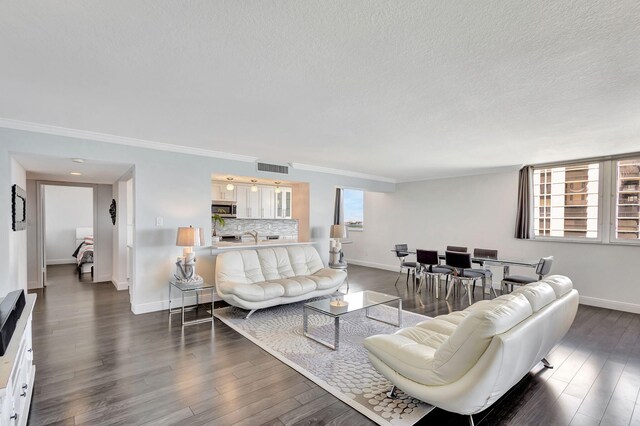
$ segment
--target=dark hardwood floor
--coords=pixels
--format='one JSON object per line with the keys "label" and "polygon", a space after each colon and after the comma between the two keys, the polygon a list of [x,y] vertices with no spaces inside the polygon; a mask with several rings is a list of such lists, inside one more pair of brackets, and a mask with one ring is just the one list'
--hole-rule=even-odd
{"label": "dark hardwood floor", "polygon": [[[170,324],[167,311],[135,316],[130,311],[127,291],[117,292],[111,283],[80,282],[70,266],[49,267],[49,284],[46,290],[39,292],[33,320],[34,357],[37,368],[35,389],[30,417],[30,425],[184,424],[309,425],[314,424],[351,425],[372,424],[369,420],[238,334],[220,322],[190,326],[182,333],[177,315]],[[505,396],[486,411],[474,416],[477,425],[545,425],[640,424],[640,406],[637,399],[640,388],[640,316],[581,305],[574,326],[548,357],[555,367],[552,371],[538,366]],[[457,297],[450,304],[428,293],[418,296],[401,281],[395,290],[395,273],[352,265],[349,272],[352,291],[370,289],[401,294],[405,310],[434,316],[466,308],[466,297]],[[436,409],[419,424],[466,425],[468,418]],[[478,288],[476,298],[482,297]]]}

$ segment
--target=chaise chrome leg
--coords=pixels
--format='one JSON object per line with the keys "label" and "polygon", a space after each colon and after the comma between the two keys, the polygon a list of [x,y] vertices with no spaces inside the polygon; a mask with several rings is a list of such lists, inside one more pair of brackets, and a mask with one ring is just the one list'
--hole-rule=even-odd
{"label": "chaise chrome leg", "polygon": [[397,396],[397,388],[394,384],[391,389],[386,395],[390,398],[396,398]]}
{"label": "chaise chrome leg", "polygon": [[545,368],[552,369],[554,368],[545,357],[541,361],[543,364]]}
{"label": "chaise chrome leg", "polygon": [[472,415],[469,415],[469,422],[470,426],[474,426],[474,423]]}
{"label": "chaise chrome leg", "polygon": [[248,319],[256,310],[255,308],[254,310],[252,310],[246,315],[244,319]]}
{"label": "chaise chrome leg", "polygon": [[397,287],[397,284],[402,274],[403,267],[401,265],[399,272],[399,273],[395,282],[394,285],[395,286]]}

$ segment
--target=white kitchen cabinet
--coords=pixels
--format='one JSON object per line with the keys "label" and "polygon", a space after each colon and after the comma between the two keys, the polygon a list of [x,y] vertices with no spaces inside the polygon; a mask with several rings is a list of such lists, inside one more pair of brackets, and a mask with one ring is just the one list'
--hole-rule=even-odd
{"label": "white kitchen cabinet", "polygon": [[226,190],[227,183],[212,182],[212,200],[236,201],[237,193],[236,195],[237,189],[237,184],[233,190]]}
{"label": "white kitchen cabinet", "polygon": [[280,219],[290,219],[292,215],[292,188],[281,187],[279,193],[275,194],[275,218]]}
{"label": "white kitchen cabinet", "polygon": [[261,218],[261,193],[259,189],[257,192],[251,191],[251,185],[238,184],[236,186],[237,218]]}
{"label": "white kitchen cabinet", "polygon": [[264,187],[259,187],[260,195],[260,203],[261,207],[260,211],[261,217],[267,219],[271,219],[275,218],[275,188],[266,186]]}

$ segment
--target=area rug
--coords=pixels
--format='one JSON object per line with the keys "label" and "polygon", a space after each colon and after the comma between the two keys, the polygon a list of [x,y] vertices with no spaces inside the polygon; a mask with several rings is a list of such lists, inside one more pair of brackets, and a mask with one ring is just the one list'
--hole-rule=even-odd
{"label": "area rug", "polygon": [[[399,328],[365,317],[364,311],[353,312],[341,317],[339,350],[334,351],[304,336],[302,310],[305,301],[256,311],[249,319],[244,319],[248,311],[232,307],[214,309],[214,316],[283,362],[299,372],[341,400],[377,423],[383,425],[413,425],[435,407],[410,397],[399,390],[396,398],[389,398],[386,394],[391,388],[391,383],[378,373],[369,362],[363,341],[366,337],[377,334],[392,334]],[[309,332],[327,341],[333,341],[333,319],[321,314],[310,314],[309,319]],[[370,315],[391,322],[397,321],[397,310],[390,306],[378,306],[370,308]],[[403,310],[403,327],[411,326],[429,318]]]}

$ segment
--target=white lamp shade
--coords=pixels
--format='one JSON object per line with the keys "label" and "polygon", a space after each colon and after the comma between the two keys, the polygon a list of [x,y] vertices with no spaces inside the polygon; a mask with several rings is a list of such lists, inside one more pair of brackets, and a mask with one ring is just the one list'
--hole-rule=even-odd
{"label": "white lamp shade", "polygon": [[348,237],[348,233],[347,228],[345,225],[332,225],[331,227],[330,234],[330,238],[340,239]]}
{"label": "white lamp shade", "polygon": [[191,226],[189,227],[179,227],[177,232],[176,245],[179,246],[185,247],[204,246],[204,228],[195,228]]}

